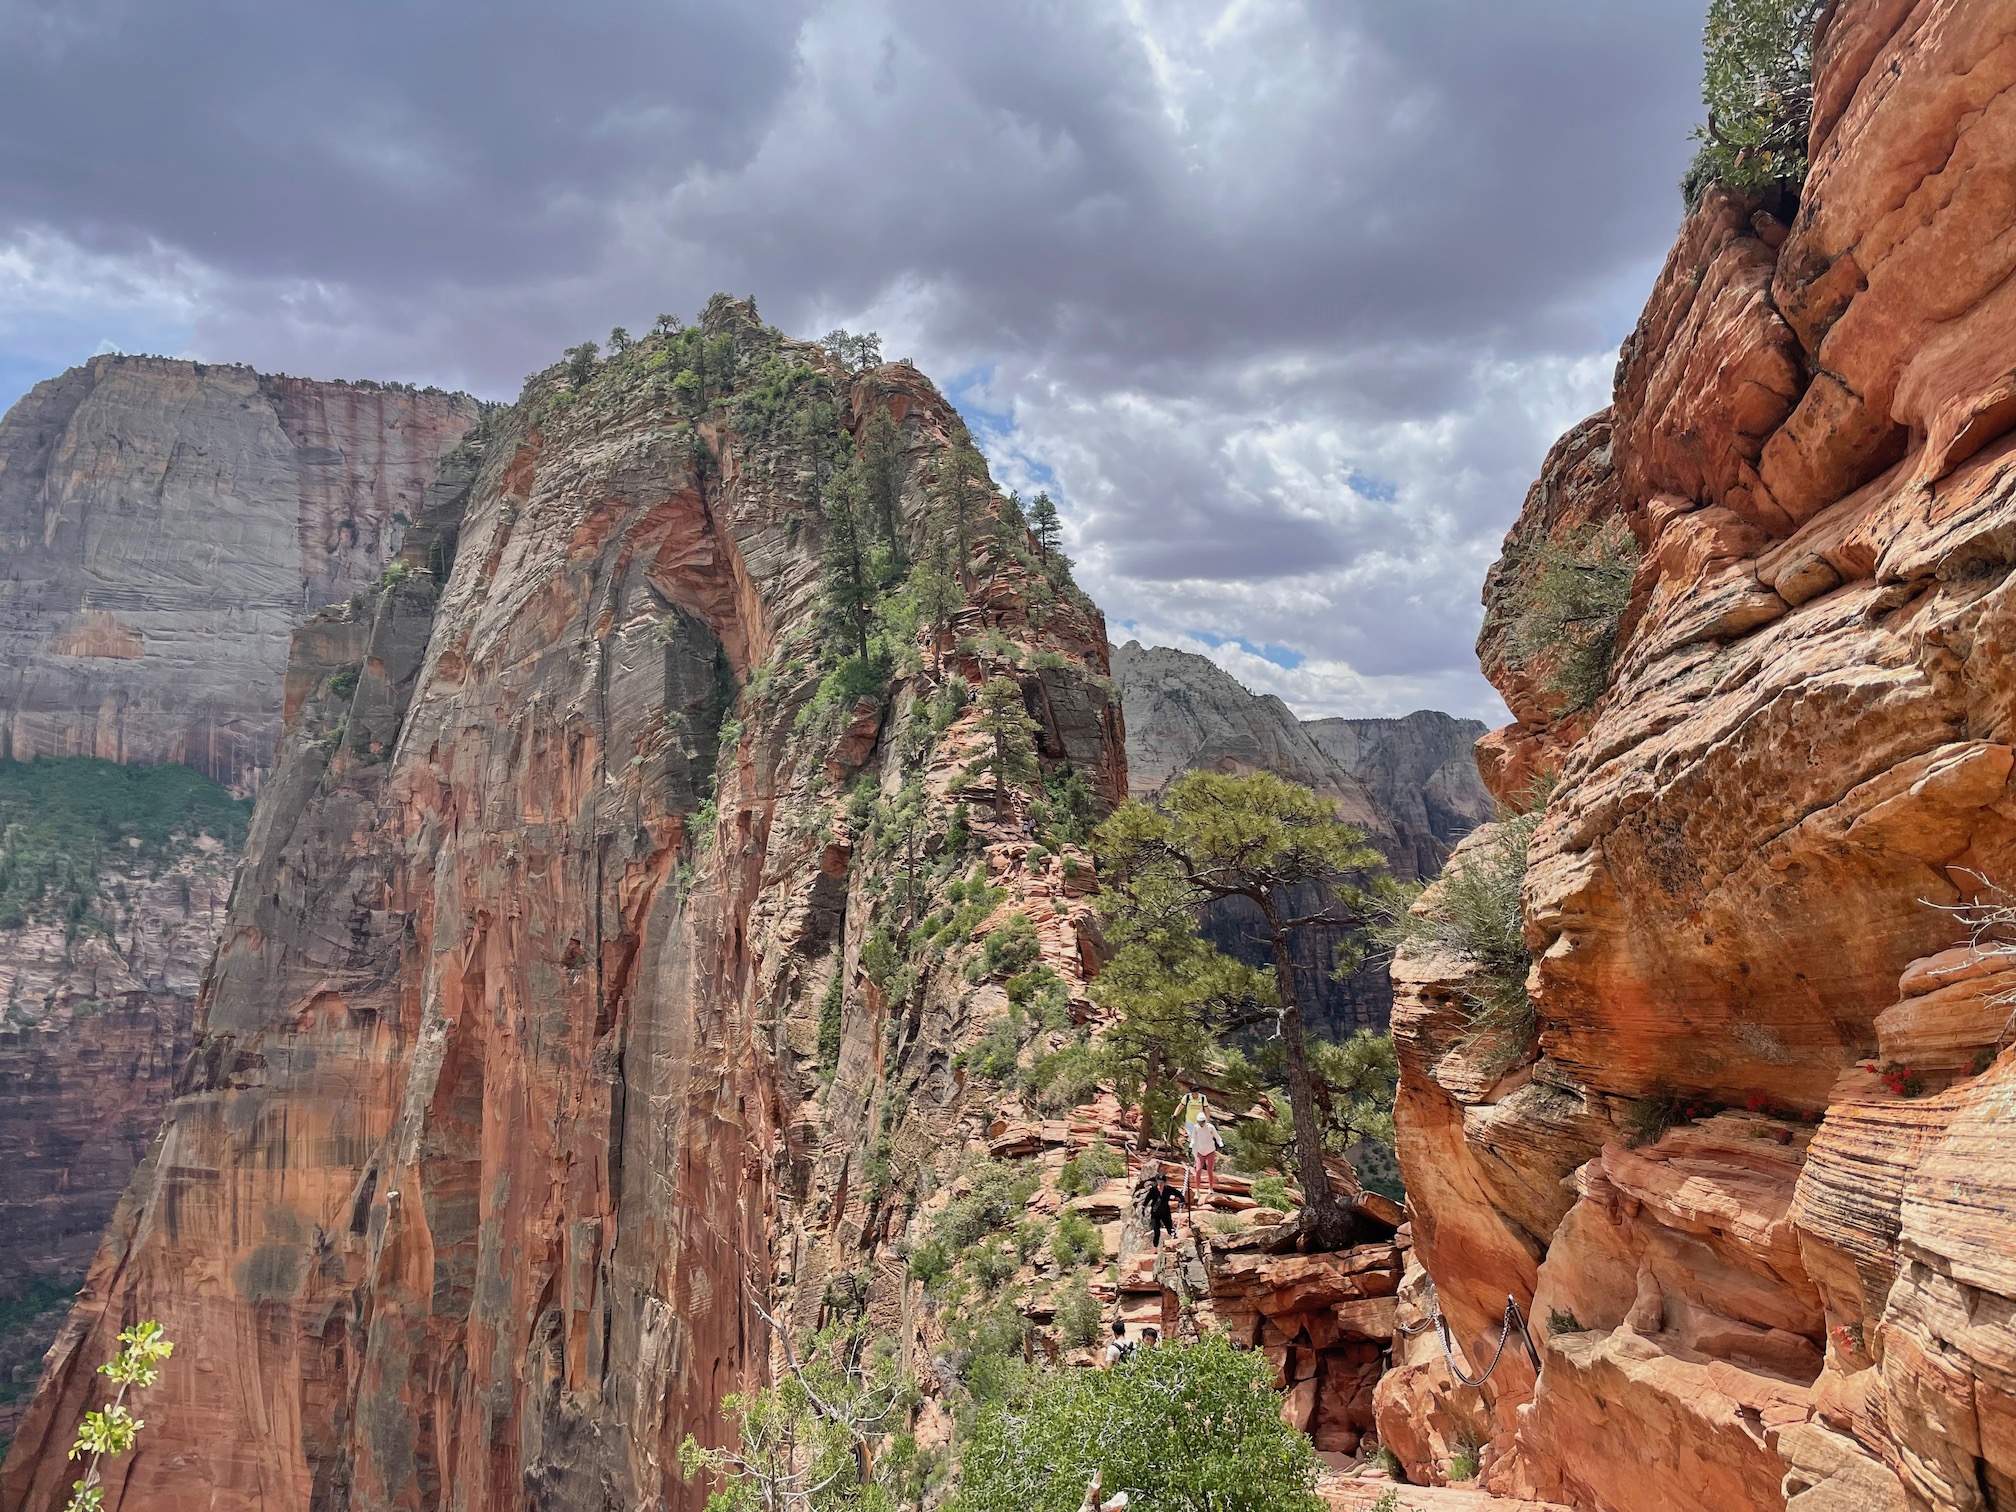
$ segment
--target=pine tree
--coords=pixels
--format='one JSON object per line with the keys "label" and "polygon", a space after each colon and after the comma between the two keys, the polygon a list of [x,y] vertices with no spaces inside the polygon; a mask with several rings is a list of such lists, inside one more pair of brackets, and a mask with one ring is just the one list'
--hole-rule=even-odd
{"label": "pine tree", "polygon": [[903,566],[903,549],[900,535],[903,470],[902,444],[899,431],[886,410],[877,409],[862,428],[859,452],[871,520],[899,573]]}
{"label": "pine tree", "polygon": [[967,432],[960,430],[953,435],[950,447],[938,458],[937,480],[945,501],[955,554],[955,566],[962,587],[971,588],[970,564],[986,473],[984,461],[973,447]]}
{"label": "pine tree", "polygon": [[1029,523],[1037,545],[1040,558],[1046,565],[1061,543],[1062,536],[1059,512],[1055,503],[1045,491],[1039,491],[1031,502],[1028,512]]}
{"label": "pine tree", "polygon": [[825,493],[826,544],[822,555],[821,609],[828,641],[844,654],[867,658],[877,593],[872,570],[871,545],[862,526],[859,482],[850,471],[841,475]]}
{"label": "pine tree", "polygon": [[[1194,914],[1220,899],[1241,898],[1257,910],[1274,959],[1271,987],[1294,1130],[1296,1171],[1306,1196],[1305,1229],[1318,1249],[1341,1249],[1353,1239],[1352,1213],[1331,1188],[1323,1157],[1328,1120],[1320,1103],[1303,1021],[1294,940],[1304,928],[1362,928],[1370,922],[1370,901],[1347,879],[1383,868],[1383,858],[1364,843],[1363,834],[1337,820],[1333,803],[1265,771],[1240,778],[1199,770],[1173,784],[1159,808],[1130,800],[1102,825],[1094,841],[1103,876],[1113,879],[1121,919],[1128,913],[1130,895],[1184,896]],[[1313,883],[1327,886],[1331,903],[1316,912],[1296,915],[1294,899]]]}
{"label": "pine tree", "polygon": [[1011,789],[1033,781],[1038,774],[1034,738],[1039,726],[1027,711],[1020,685],[1011,677],[996,677],[985,684],[979,694],[977,727],[989,742],[987,750],[966,767],[968,776],[989,775],[995,784],[994,813],[997,821],[1004,817]]}
{"label": "pine tree", "polygon": [[942,676],[942,650],[953,620],[966,600],[952,567],[951,552],[947,536],[940,534],[925,557],[912,572],[909,581],[910,593],[920,621],[926,628],[931,638],[934,677]]}

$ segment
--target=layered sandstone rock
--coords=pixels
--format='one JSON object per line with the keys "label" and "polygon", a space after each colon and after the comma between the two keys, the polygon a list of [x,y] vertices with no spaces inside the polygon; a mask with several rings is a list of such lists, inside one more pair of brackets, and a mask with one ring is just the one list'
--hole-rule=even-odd
{"label": "layered sandstone rock", "polygon": [[[1492,816],[1494,805],[1479,776],[1475,750],[1484,725],[1430,710],[1400,718],[1298,720],[1278,697],[1254,695],[1205,656],[1130,641],[1112,652],[1113,675],[1127,716],[1128,770],[1132,795],[1148,797],[1188,770],[1276,773],[1333,800],[1346,821],[1362,828],[1402,881],[1434,876],[1456,841]],[[1383,965],[1373,965],[1340,982],[1331,968],[1340,936],[1312,929],[1297,933],[1296,951],[1312,990],[1314,1016],[1333,1034],[1386,1026],[1392,994]],[[1264,965],[1265,950],[1256,945],[1257,921],[1241,903],[1229,902],[1214,908],[1205,928],[1220,947]]]}
{"label": "layered sandstone rock", "polygon": [[477,422],[478,404],[465,395],[260,375],[247,368],[106,355],[36,386],[0,423],[0,751],[17,758],[79,754],[126,762],[185,762],[239,792],[255,791],[274,764],[280,735],[279,694],[291,631],[305,616],[376,579],[391,559],[441,460]]}
{"label": "layered sandstone rock", "polygon": [[[2005,233],[2016,181],[2016,4],[1842,0],[1824,19],[1811,177],[1789,238],[1776,250],[1750,233],[1746,206],[1714,193],[1691,215],[1621,365],[1615,407],[1558,447],[1491,581],[1484,661],[1521,723],[1490,742],[1487,775],[1511,798],[1536,768],[1559,772],[1531,847],[1523,900],[1538,1042],[1508,1060],[1466,1035],[1468,958],[1415,954],[1399,963],[1400,1139],[1419,1257],[1471,1363],[1489,1359],[1508,1292],[1533,1320],[1545,1363],[1537,1378],[1515,1358],[1485,1388],[1490,1483],[1597,1509],[1992,1508],[2016,1499],[2016,1338],[2007,1100],[2015,1083],[2003,965],[1968,947],[1962,909],[2016,877],[2016,700],[2007,668],[2016,636],[2007,325],[2016,252]],[[1588,714],[1562,719],[1503,649],[1519,605],[1522,545],[1613,514],[1628,521],[1643,551],[1612,687]],[[1382,1388],[1382,1427],[1396,1444],[1448,1398],[1428,1380]]]}
{"label": "layered sandstone rock", "polygon": [[[123,1204],[0,1480],[7,1504],[41,1511],[69,1478],[61,1451],[120,1323],[155,1315],[179,1343],[174,1368],[147,1404],[146,1450],[117,1470],[108,1504],[258,1509],[457,1507],[698,1506],[706,1488],[680,1483],[676,1450],[688,1430],[719,1442],[722,1395],[764,1379],[770,1362],[758,1301],[810,1322],[844,1292],[899,1334],[915,1298],[891,1247],[915,1220],[924,1173],[960,1156],[974,1089],[955,1055],[1007,1011],[1001,986],[967,980],[969,946],[924,957],[900,977],[861,970],[862,944],[902,897],[896,853],[845,795],[921,793],[928,834],[941,834],[974,750],[971,713],[934,725],[928,657],[908,657],[886,696],[846,708],[819,698],[817,471],[775,397],[826,384],[850,427],[885,410],[903,437],[902,531],[914,549],[941,512],[928,478],[956,418],[921,375],[899,364],[856,376],[719,299],[696,337],[652,337],[578,385],[555,369],[447,462],[383,587],[301,629],[287,676],[287,747],[261,798],[227,928],[200,1003],[196,1045],[161,1141]],[[1097,611],[1067,593],[1035,631],[1023,614],[1026,556],[1001,532],[983,546],[960,632],[999,631],[946,661],[945,680],[1018,679],[1051,764],[1071,766],[1106,804],[1125,789],[1124,761]],[[923,871],[931,889],[974,867],[1001,892],[980,936],[1018,909],[1036,921],[1042,958],[1075,997],[1092,947],[1085,864],[1029,841],[1013,806],[998,826],[983,784],[968,807],[974,849]],[[725,394],[675,384],[666,363],[701,339],[714,373],[731,347],[745,384]]]}

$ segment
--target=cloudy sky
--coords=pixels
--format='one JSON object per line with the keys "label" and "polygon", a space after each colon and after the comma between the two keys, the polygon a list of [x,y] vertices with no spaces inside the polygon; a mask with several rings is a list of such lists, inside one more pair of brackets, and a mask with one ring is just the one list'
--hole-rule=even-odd
{"label": "cloudy sky", "polygon": [[166,352],[318,376],[430,381],[504,399],[567,344],[670,311],[691,316],[715,289],[756,296],[764,316],[793,334],[868,328],[930,372],[967,413],[1004,483],[1060,498],[1084,582],[1107,610],[1113,636],[1196,648],[1309,715],[1399,713],[1425,705],[1502,718],[1470,655],[1481,577],[1553,435],[1605,401],[1612,364],[1676,226],[1697,93],[1702,0],[579,0],[345,0],[0,0],[0,402],[97,350]]}

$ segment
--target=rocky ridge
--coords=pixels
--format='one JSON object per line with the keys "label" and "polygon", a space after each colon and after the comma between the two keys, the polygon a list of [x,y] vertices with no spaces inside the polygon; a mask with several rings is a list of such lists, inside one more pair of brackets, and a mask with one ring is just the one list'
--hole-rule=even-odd
{"label": "rocky ridge", "polygon": [[[447,1483],[468,1508],[699,1503],[675,1469],[684,1433],[720,1436],[719,1399],[770,1368],[757,1298],[815,1320],[839,1287],[877,1310],[917,1306],[892,1248],[915,1218],[925,1172],[960,1154],[976,1091],[960,1053],[1004,1018],[1004,988],[966,976],[979,942],[1023,913],[1049,975],[1075,1000],[1090,955],[1089,860],[1038,842],[965,777],[975,715],[944,701],[943,685],[1009,675],[1021,685],[1047,763],[1107,805],[1124,789],[1124,759],[1097,611],[1066,593],[1035,628],[1013,530],[986,534],[941,680],[915,651],[885,694],[842,700],[822,687],[814,609],[822,535],[791,395],[832,392],[850,430],[881,411],[901,428],[901,526],[914,547],[943,512],[933,469],[956,419],[923,377],[901,364],[852,375],[818,348],[780,341],[745,305],[717,299],[700,329],[648,339],[579,382],[556,369],[448,460],[382,586],[299,630],[286,681],[286,747],[263,793],[227,927],[199,1004],[196,1046],[157,1150],[134,1180],[0,1479],[8,1504],[41,1508],[65,1477],[60,1448],[121,1319],[158,1315],[191,1363],[149,1408],[148,1447],[107,1499],[222,1508],[422,1505]],[[915,797],[932,833],[965,825],[971,849],[928,875],[966,900],[900,978],[861,954],[890,911],[900,854],[876,840],[896,800]]]}
{"label": "rocky ridge", "polygon": [[[1466,1029],[1477,961],[1418,949],[1395,963],[1400,1152],[1421,1269],[1405,1287],[1448,1318],[1473,1370],[1492,1358],[1508,1293],[1532,1320],[1544,1364],[1537,1376],[1512,1349],[1482,1392],[1459,1389],[1425,1342],[1403,1349],[1379,1390],[1381,1433],[1418,1479],[1441,1479],[1460,1436],[1474,1434],[1490,1486],[1609,1512],[1992,1508],[2016,1503],[2011,1252],[2007,958],[1969,945],[1970,909],[2000,906],[2016,866],[2016,716],[2010,697],[2013,421],[2006,343],[2016,257],[2004,232],[2016,191],[2016,4],[1841,0],[1820,23],[1810,175],[1788,237],[1759,235],[1751,205],[1714,190],[1691,212],[1619,366],[1614,405],[1557,445],[1488,584],[1482,659],[1518,721],[1484,743],[1485,775],[1514,803],[1540,771],[1559,775],[1528,847],[1523,903],[1538,1031],[1530,1044],[1480,1041]],[[1610,688],[1589,711],[1567,712],[1516,648],[1536,543],[1607,518],[1627,524],[1641,551]],[[1460,848],[1451,868],[1488,862],[1489,828]]]}
{"label": "rocky ridge", "polygon": [[184,762],[241,794],[255,791],[272,768],[280,737],[280,692],[292,631],[305,616],[375,580],[391,559],[442,459],[478,420],[479,404],[466,395],[256,374],[250,368],[107,354],[38,385],[0,419],[0,544],[0,750],[16,758],[83,754],[122,762]]}

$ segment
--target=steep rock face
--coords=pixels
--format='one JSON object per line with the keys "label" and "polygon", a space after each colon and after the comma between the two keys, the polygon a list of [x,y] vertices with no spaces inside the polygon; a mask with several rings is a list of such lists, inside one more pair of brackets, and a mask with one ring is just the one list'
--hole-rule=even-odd
{"label": "steep rock face", "polygon": [[21,1312],[42,1296],[63,1298],[0,1333],[0,1436],[10,1435],[69,1301],[80,1285],[120,1195],[156,1135],[177,1067],[188,1050],[198,983],[222,924],[236,853],[214,841],[200,841],[161,869],[108,868],[97,880],[108,929],[69,940],[61,922],[33,922],[0,934],[0,1245],[0,1299]]}
{"label": "steep rock face", "polygon": [[[1131,641],[1112,652],[1113,676],[1127,714],[1128,772],[1133,796],[1150,796],[1190,769],[1229,773],[1269,770],[1334,800],[1343,819],[1361,828],[1403,881],[1436,875],[1454,843],[1493,814],[1493,801],[1480,780],[1475,750],[1484,725],[1428,710],[1397,718],[1298,720],[1278,697],[1253,695],[1207,657]],[[1336,937],[1313,929],[1298,932],[1296,947],[1306,982],[1314,984],[1316,1018],[1334,1034],[1387,1025],[1392,991],[1383,964],[1370,965],[1341,982],[1332,975]],[[1227,902],[1214,909],[1205,929],[1221,947],[1265,965],[1265,950],[1257,945],[1257,920],[1241,902]]]}
{"label": "steep rock face", "polygon": [[[1971,948],[1953,906],[1997,899],[2016,873],[2016,699],[2011,678],[2016,452],[2007,363],[2016,164],[2016,4],[1843,0],[1823,22],[1811,177],[1789,239],[1777,253],[1744,233],[1743,207],[1712,193],[1690,218],[1622,364],[1616,408],[1559,447],[1491,579],[1484,661],[1519,717],[1486,769],[1508,795],[1536,768],[1559,772],[1529,853],[1523,900],[1538,1042],[1507,1064],[1465,1033],[1469,958],[1413,954],[1395,967],[1403,1078],[1398,1119],[1418,1254],[1472,1363],[1490,1359],[1508,1292],[1534,1319],[1545,1368],[1509,1359],[1487,1388],[1492,1483],[1601,1509],[1992,1508],[2016,1501],[2009,1150],[2008,962]],[[1644,548],[1612,687],[1586,717],[1555,719],[1493,647],[1518,608],[1520,542],[1621,513]],[[1438,1397],[1390,1377],[1381,1401],[1397,1444]]]}
{"label": "steep rock face", "polygon": [[[898,364],[854,378],[817,348],[779,341],[746,306],[717,299],[699,332],[651,338],[583,382],[550,372],[443,466],[385,586],[301,629],[286,680],[290,734],[256,813],[230,921],[200,1002],[197,1042],[158,1149],[134,1180],[0,1479],[9,1507],[57,1504],[67,1437],[120,1323],[155,1315],[179,1343],[174,1370],[148,1404],[147,1450],[120,1468],[108,1505],[229,1509],[697,1507],[706,1489],[679,1483],[676,1448],[688,1430],[719,1443],[721,1396],[763,1379],[769,1354],[758,1302],[812,1322],[841,1281],[896,1331],[910,1306],[890,1245],[914,1213],[920,1164],[958,1146],[967,1079],[954,1057],[1008,1006],[939,951],[896,983],[858,965],[873,919],[900,891],[844,794],[918,786],[927,834],[941,834],[976,744],[972,714],[934,719],[927,656],[912,648],[887,696],[842,707],[821,696],[815,618],[821,469],[779,403],[825,388],[853,428],[880,409],[901,427],[901,529],[914,550],[943,513],[927,482],[955,416],[918,373]],[[1047,761],[1072,765],[1108,805],[1125,788],[1124,759],[1097,611],[1069,594],[1031,630],[1014,530],[988,536],[957,631],[994,631],[946,659],[946,681],[1018,680]],[[972,866],[1038,922],[1042,958],[1075,995],[1089,943],[1085,884],[1026,839],[1014,807],[995,825],[984,785],[971,796]],[[750,375],[739,390],[672,378],[679,352]]]}
{"label": "steep rock face", "polygon": [[35,388],[0,420],[0,668],[0,749],[16,758],[80,754],[127,762],[183,762],[242,793],[255,790],[272,767],[280,736],[279,693],[291,631],[308,614],[371,581],[386,567],[440,462],[477,420],[478,404],[467,396],[259,375],[247,368],[103,355]]}

